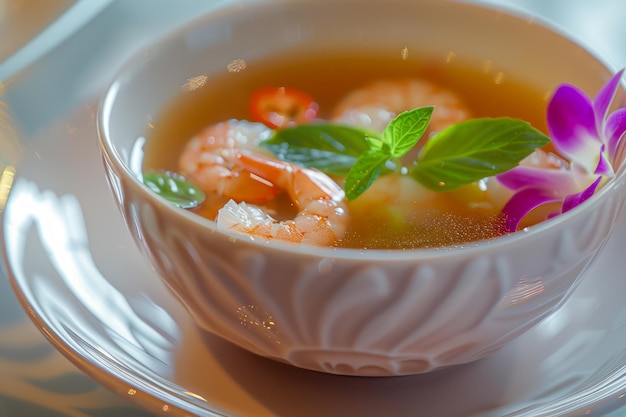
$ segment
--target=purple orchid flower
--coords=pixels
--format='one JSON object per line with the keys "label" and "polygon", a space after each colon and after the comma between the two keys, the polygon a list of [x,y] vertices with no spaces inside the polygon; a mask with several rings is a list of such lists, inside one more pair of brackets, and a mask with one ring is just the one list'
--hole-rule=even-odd
{"label": "purple orchid flower", "polygon": [[548,106],[547,115],[548,127],[554,148],[571,163],[562,166],[546,163],[545,157],[539,162],[523,164],[503,174],[497,175],[497,180],[515,193],[502,209],[506,219],[505,226],[507,232],[515,231],[524,217],[538,206],[549,203],[561,203],[561,213],[568,211],[582,203],[592,196],[604,177],[614,177],[614,168],[620,152],[622,142],[626,135],[626,108],[620,108],[609,115],[609,110],[616,94],[624,69],[613,76],[602,88],[593,100],[576,87],[564,84],[557,89]]}

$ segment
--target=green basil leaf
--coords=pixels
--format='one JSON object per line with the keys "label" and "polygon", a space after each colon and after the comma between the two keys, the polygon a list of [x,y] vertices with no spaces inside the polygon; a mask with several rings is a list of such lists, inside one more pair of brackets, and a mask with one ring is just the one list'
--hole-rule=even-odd
{"label": "green basil leaf", "polygon": [[398,114],[383,131],[382,140],[390,146],[392,158],[400,158],[413,148],[423,135],[428,127],[434,108],[433,106],[427,106],[418,108]]}
{"label": "green basil leaf", "polygon": [[363,129],[348,126],[329,124],[314,124],[300,125],[290,128],[277,130],[273,137],[260,145],[269,150],[280,159],[306,167],[316,168],[330,175],[345,176],[361,154],[369,149],[367,137],[377,137],[377,134]]}
{"label": "green basil leaf", "polygon": [[381,152],[385,152],[389,155],[389,146],[387,143],[383,142],[382,138],[378,137],[375,137],[369,136],[366,138],[369,146],[369,150],[374,151]]}
{"label": "green basil leaf", "polygon": [[386,154],[373,150],[365,152],[358,158],[345,179],[344,188],[345,193],[348,200],[354,200],[366,190],[370,187],[373,182],[379,177],[382,170],[389,158]]}
{"label": "green basil leaf", "polygon": [[428,188],[439,191],[451,190],[476,181],[508,171],[518,165],[520,161],[538,148],[550,142],[547,136],[524,121],[510,118],[485,118],[465,121],[449,127],[430,139],[423,148],[416,165],[411,169],[410,175]]}
{"label": "green basil leaf", "polygon": [[203,202],[205,198],[204,192],[197,186],[189,182],[183,177],[177,174],[170,172],[155,172],[151,171],[143,174],[143,181],[146,186],[156,193],[175,205],[182,208],[192,208],[197,206]]}

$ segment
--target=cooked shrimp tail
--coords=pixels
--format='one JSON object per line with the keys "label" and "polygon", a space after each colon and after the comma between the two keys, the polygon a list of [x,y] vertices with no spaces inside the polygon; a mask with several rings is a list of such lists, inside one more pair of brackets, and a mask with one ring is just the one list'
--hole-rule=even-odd
{"label": "cooked shrimp tail", "polygon": [[242,152],[238,157],[238,161],[244,169],[278,187],[288,192],[293,202],[300,207],[307,204],[314,199],[331,199],[337,201],[343,200],[345,196],[343,189],[334,181],[325,174],[320,171],[313,169],[308,169],[289,163],[280,160],[267,158],[248,152]]}
{"label": "cooked shrimp tail", "polygon": [[251,153],[245,152],[240,154],[238,160],[242,167],[280,190],[287,192],[299,212],[294,219],[281,221],[275,219],[258,208],[242,202],[238,204],[230,200],[219,212],[216,220],[219,228],[255,236],[269,240],[275,239],[297,243],[305,243],[323,246],[331,246],[343,237],[348,226],[349,218],[343,191],[334,181],[320,171],[304,168],[282,161],[269,158]]}

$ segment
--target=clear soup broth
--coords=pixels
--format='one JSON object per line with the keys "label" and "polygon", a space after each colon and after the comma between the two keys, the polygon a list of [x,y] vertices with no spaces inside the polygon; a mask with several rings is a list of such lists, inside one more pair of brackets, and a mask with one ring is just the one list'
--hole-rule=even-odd
{"label": "clear soup broth", "polygon": [[[287,86],[307,92],[319,105],[319,118],[329,118],[338,101],[347,94],[371,82],[382,79],[393,80],[415,78],[444,87],[459,97],[474,117],[511,117],[525,120],[541,131],[546,132],[545,110],[549,93],[515,81],[513,74],[501,73],[491,62],[475,63],[463,62],[452,54],[439,57],[424,57],[413,54],[347,51],[319,54],[290,52],[253,62],[239,62],[235,71],[225,63],[223,72],[189,80],[180,95],[151,124],[144,150],[143,170],[178,171],[178,158],[185,144],[205,126],[231,119],[250,120],[248,101],[253,92],[268,86]],[[434,192],[415,198],[410,195],[413,179],[383,178],[365,194],[348,204],[351,219],[346,233],[333,246],[364,249],[406,249],[460,245],[497,236],[502,233],[500,209],[494,205],[476,183],[451,192]],[[280,195],[267,205],[278,218],[292,218],[295,210],[288,197]],[[193,210],[201,215],[214,220],[218,208],[226,201],[221,196],[209,196],[206,203]]]}

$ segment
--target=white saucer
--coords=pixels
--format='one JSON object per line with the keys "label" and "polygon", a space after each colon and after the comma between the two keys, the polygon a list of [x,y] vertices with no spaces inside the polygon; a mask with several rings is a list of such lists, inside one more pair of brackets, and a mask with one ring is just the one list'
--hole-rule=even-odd
{"label": "white saucer", "polygon": [[411,377],[385,378],[353,378],[327,375],[296,369],[251,355],[227,343],[198,331],[179,303],[165,289],[132,242],[106,186],[97,148],[92,102],[21,144],[25,149],[4,214],[2,226],[6,264],[18,296],[34,322],[63,354],[105,386],[154,410],[164,410],[173,416],[310,416],[436,416],[440,417],[567,416],[600,415],[625,403],[619,399],[626,395],[626,282],[620,262],[626,239],[626,218],[621,221],[603,256],[560,310],[496,354],[480,362],[435,373]]}

